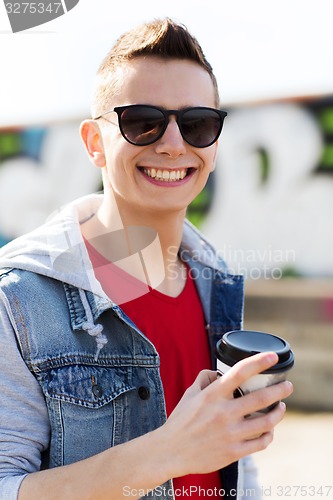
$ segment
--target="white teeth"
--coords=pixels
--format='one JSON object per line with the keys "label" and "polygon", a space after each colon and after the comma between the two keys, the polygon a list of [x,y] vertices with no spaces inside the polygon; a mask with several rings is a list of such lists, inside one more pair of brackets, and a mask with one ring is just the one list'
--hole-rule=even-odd
{"label": "white teeth", "polygon": [[157,170],[154,168],[148,169],[150,168],[144,168],[143,170],[145,174],[152,178],[154,178],[157,180],[167,182],[172,182],[184,179],[187,173],[187,169],[175,170],[163,170],[159,169]]}

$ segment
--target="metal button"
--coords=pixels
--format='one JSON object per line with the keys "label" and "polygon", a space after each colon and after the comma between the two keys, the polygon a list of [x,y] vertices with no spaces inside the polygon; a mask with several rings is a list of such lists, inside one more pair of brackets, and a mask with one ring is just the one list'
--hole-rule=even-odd
{"label": "metal button", "polygon": [[138,393],[139,397],[143,400],[145,400],[149,399],[150,395],[150,392],[148,388],[144,386],[142,386],[138,388]]}
{"label": "metal button", "polygon": [[103,390],[101,386],[97,384],[94,384],[92,387],[92,391],[95,397],[97,398],[101,398],[103,395]]}

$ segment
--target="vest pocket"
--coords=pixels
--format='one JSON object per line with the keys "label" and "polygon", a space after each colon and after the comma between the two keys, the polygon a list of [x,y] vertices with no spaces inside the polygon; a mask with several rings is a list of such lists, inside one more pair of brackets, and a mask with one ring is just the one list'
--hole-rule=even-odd
{"label": "vest pocket", "polygon": [[128,398],[136,389],[129,381],[131,368],[118,366],[106,368],[98,366],[80,365],[70,365],[51,369],[46,372],[43,385],[51,423],[50,462],[48,467],[52,467],[72,463],[100,452],[114,445],[118,428],[125,424],[126,414],[129,403]]}

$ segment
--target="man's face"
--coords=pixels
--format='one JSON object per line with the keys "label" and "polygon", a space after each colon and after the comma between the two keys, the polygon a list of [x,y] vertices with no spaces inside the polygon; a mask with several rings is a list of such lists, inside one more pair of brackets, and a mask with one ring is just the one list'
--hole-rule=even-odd
{"label": "man's face", "polygon": [[[199,193],[205,185],[210,172],[214,170],[217,147],[217,142],[208,148],[197,148],[190,145],[183,140],[174,116],[171,116],[168,126],[163,136],[156,142],[147,146],[136,146],[127,142],[120,133],[117,116],[115,112],[106,115],[107,120],[99,120],[106,164],[104,173],[105,193],[110,187],[115,195],[119,209],[129,214],[135,215],[147,210],[158,215],[172,211],[184,211],[189,204]],[[122,80],[121,91],[113,98],[110,107],[134,104],[148,104],[170,109],[199,106],[214,107],[215,101],[214,86],[208,73],[196,63],[185,60],[162,60],[155,57],[138,58],[119,69]]]}

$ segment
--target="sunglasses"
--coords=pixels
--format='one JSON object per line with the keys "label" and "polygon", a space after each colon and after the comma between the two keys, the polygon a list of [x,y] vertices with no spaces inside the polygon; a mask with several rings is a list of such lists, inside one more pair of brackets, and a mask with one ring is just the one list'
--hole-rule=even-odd
{"label": "sunglasses", "polygon": [[224,119],[227,115],[227,112],[212,108],[206,107],[190,107],[177,110],[166,110],[162,108],[149,105],[137,104],[117,107],[96,117],[98,119],[113,111],[117,113],[119,126],[121,133],[125,140],[134,145],[139,146],[146,146],[152,144],[161,138],[166,131],[169,121],[169,116],[174,115],[183,139],[192,146],[199,148],[205,148],[210,146],[217,141],[222,129]]}

